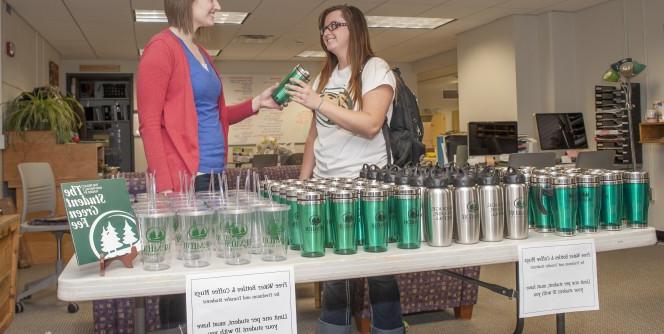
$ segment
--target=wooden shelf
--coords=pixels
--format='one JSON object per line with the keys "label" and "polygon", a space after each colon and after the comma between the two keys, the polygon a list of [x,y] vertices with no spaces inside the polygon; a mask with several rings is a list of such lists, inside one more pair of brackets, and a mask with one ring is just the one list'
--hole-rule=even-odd
{"label": "wooden shelf", "polygon": [[640,133],[640,142],[644,144],[649,143],[660,144],[664,144],[664,122],[660,122],[656,123],[639,123]]}

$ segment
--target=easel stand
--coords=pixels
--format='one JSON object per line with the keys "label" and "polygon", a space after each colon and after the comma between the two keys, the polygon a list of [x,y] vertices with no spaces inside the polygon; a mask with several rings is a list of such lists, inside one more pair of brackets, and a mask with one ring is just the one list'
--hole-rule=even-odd
{"label": "easel stand", "polygon": [[107,259],[103,255],[100,259],[100,273],[99,271],[100,276],[105,276],[105,269],[109,266],[112,261],[118,260],[123,263],[126,268],[133,268],[133,263],[134,259],[139,255],[135,246],[131,246],[131,252],[121,256]]}

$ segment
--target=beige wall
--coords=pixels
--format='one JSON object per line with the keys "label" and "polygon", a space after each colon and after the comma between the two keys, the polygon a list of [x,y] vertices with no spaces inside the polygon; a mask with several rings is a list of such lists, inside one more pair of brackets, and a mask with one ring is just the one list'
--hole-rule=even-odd
{"label": "beige wall", "polygon": [[[3,103],[10,101],[24,91],[28,91],[38,86],[48,85],[49,77],[49,61],[53,61],[60,66],[60,76],[63,76],[61,57],[60,53],[54,48],[21,17],[15,12],[8,13],[2,1],[0,5],[1,17],[2,55],[0,76],[2,80],[0,95]],[[9,57],[5,51],[5,45],[9,40],[15,44],[15,57]],[[0,123],[6,112],[6,105],[3,105]],[[2,179],[2,161],[0,157],[0,182]],[[0,193],[0,197],[4,194]]]}

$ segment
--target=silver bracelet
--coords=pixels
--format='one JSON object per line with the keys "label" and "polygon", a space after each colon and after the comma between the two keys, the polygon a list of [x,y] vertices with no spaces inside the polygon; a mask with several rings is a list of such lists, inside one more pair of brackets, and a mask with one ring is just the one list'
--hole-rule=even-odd
{"label": "silver bracelet", "polygon": [[320,113],[320,109],[324,101],[324,100],[322,97],[321,100],[319,104],[314,110],[316,113]]}

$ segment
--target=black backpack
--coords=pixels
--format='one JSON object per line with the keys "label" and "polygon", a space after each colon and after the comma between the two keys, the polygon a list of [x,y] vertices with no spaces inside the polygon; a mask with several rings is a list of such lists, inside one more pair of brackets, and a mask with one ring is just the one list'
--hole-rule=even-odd
{"label": "black backpack", "polygon": [[393,108],[391,120],[388,125],[387,118],[383,126],[383,134],[385,138],[388,158],[388,163],[403,167],[409,162],[415,165],[419,164],[420,158],[425,154],[425,146],[422,141],[424,131],[416,96],[412,92],[406,85],[398,68],[394,68],[393,71],[396,81],[395,97],[393,103]]}

